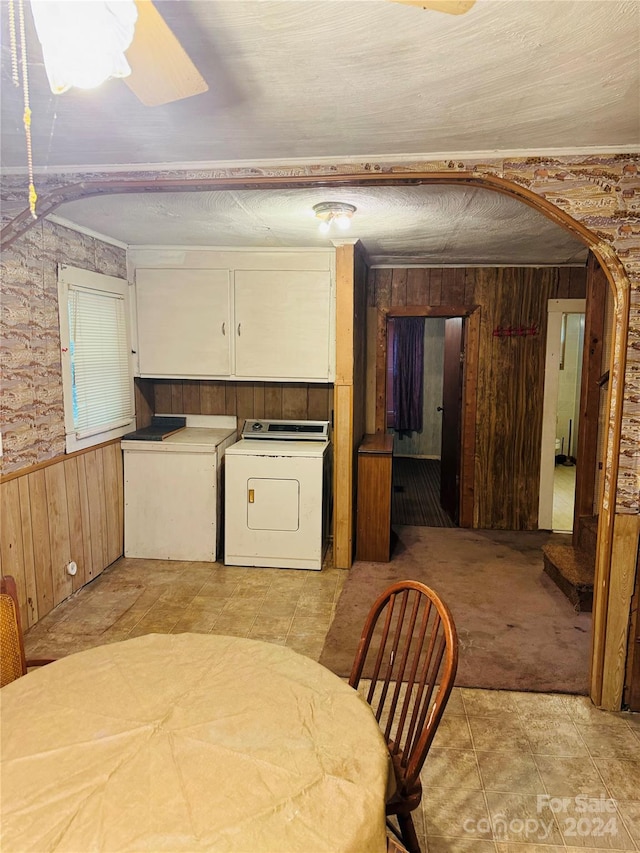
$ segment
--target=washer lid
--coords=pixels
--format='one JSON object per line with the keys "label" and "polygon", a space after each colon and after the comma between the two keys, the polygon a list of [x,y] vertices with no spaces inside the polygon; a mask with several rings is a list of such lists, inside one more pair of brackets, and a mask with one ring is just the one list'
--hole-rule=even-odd
{"label": "washer lid", "polygon": [[247,419],[242,430],[242,439],[254,439],[284,441],[327,441],[329,434],[329,421],[296,420]]}

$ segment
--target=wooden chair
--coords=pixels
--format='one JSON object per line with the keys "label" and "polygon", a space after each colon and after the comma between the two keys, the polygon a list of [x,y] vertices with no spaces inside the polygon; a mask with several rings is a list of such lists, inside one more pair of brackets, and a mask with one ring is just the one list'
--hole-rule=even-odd
{"label": "wooden chair", "polygon": [[28,667],[45,665],[54,661],[49,659],[27,660],[25,656],[24,647],[16,585],[13,576],[2,576],[0,583],[0,687],[3,687],[21,676],[26,674]]}
{"label": "wooden chair", "polygon": [[371,608],[362,633],[349,682],[356,689],[362,679],[372,679],[366,695],[387,741],[396,778],[397,792],[387,804],[387,815],[396,815],[403,843],[411,853],[421,853],[410,813],[421,803],[422,789],[419,775],[452,689],[457,669],[458,645],[456,629],[449,609],[433,591],[423,584],[412,581],[403,581],[393,585],[380,595]]}

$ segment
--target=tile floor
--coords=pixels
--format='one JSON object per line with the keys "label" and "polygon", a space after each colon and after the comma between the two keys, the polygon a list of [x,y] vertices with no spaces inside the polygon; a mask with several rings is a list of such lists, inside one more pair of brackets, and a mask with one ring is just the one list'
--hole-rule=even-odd
{"label": "tile floor", "polygon": [[[424,799],[414,818],[423,853],[552,853],[558,851],[640,850],[640,715],[604,713],[594,708],[585,697],[455,688],[423,771]],[[317,660],[347,572],[326,567],[321,573],[227,567],[211,564],[122,559],[44,618],[28,632],[25,641],[28,657],[58,657],[95,645],[153,632],[214,632],[252,637],[284,644]]]}
{"label": "tile floor", "polygon": [[554,469],[554,481],[552,522],[553,530],[559,532],[571,532],[573,528],[573,522],[575,495],[576,467],[572,466],[556,465]]}

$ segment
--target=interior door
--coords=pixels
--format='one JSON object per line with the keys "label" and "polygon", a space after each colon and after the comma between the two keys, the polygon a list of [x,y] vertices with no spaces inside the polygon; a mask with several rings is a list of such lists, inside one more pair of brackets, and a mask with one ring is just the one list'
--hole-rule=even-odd
{"label": "interior door", "polygon": [[442,506],[457,525],[459,521],[459,496],[463,379],[463,317],[452,317],[445,322],[443,381],[443,410],[441,452],[441,491],[440,498]]}

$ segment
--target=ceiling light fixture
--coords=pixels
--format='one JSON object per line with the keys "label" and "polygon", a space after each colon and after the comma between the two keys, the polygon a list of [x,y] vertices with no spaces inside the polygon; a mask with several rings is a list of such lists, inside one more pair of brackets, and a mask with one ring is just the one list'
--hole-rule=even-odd
{"label": "ceiling light fixture", "polygon": [[131,70],[124,53],[131,44],[138,13],[134,0],[120,0],[109,2],[105,0],[92,0],[88,2],[58,2],[54,0],[32,0],[31,6],[38,37],[42,45],[44,62],[51,89],[54,94],[61,94],[73,86],[85,89],[95,87],[111,77],[124,77],[130,75]]}
{"label": "ceiling light fixture", "polygon": [[345,230],[349,228],[352,217],[356,210],[355,206],[347,203],[339,202],[322,202],[313,206],[313,210],[316,217],[321,220],[319,228],[322,233],[327,233],[334,222],[340,229]]}

